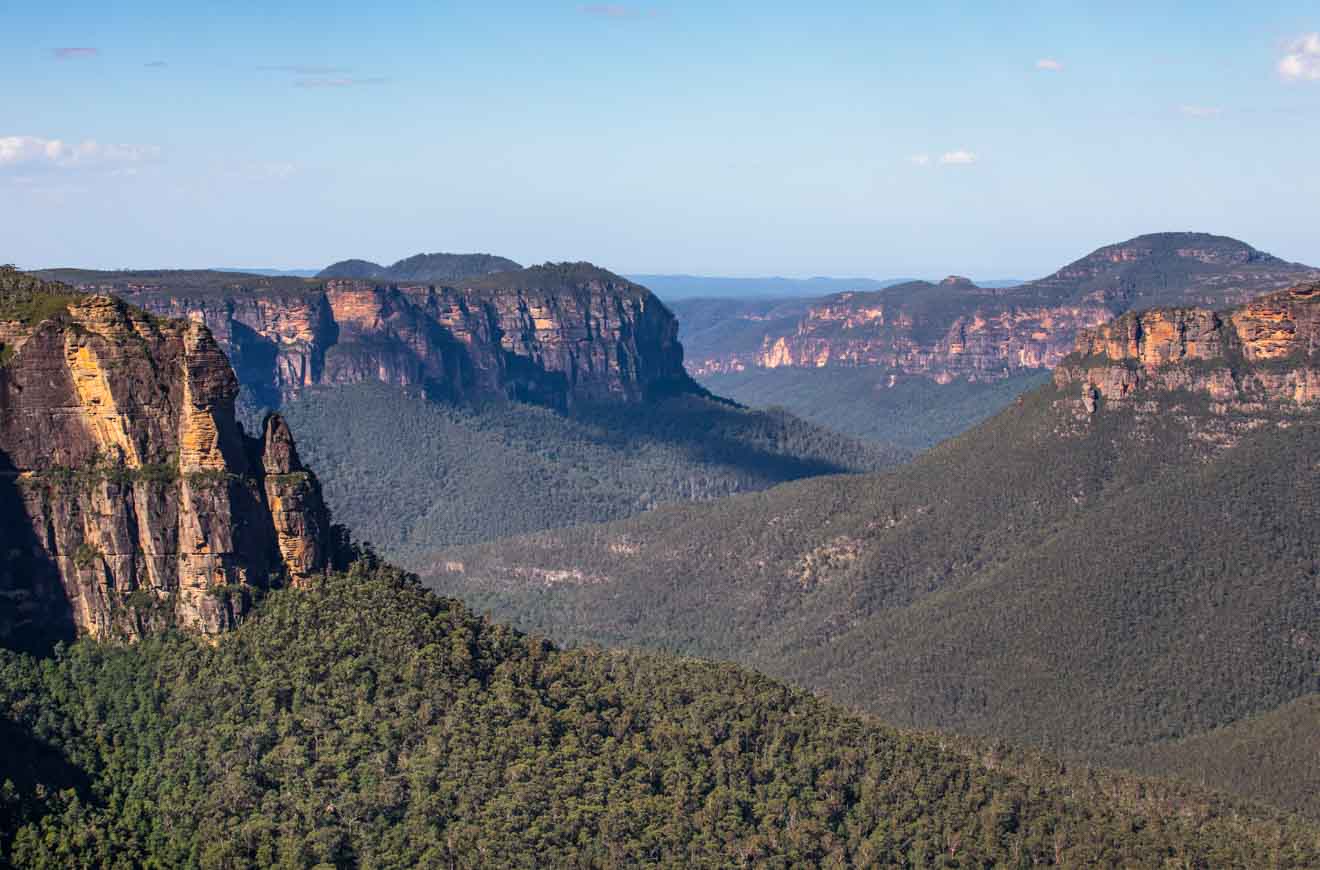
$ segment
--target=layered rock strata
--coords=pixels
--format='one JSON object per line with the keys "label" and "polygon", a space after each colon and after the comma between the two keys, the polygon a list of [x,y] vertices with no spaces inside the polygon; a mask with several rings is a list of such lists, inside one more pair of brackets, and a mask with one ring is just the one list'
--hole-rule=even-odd
{"label": "layered rock strata", "polygon": [[582,401],[642,401],[654,395],[699,390],[685,371],[674,317],[648,290],[604,270],[582,263],[549,265],[473,278],[457,286],[387,285],[351,280],[255,283],[233,276],[218,275],[212,286],[198,287],[168,272],[148,280],[122,275],[89,276],[79,284],[89,288],[105,287],[158,314],[191,319],[206,324],[231,359],[240,380],[259,402],[274,407],[309,387],[375,380],[397,385],[422,386],[442,396],[458,399],[514,398],[562,408]]}
{"label": "layered rock strata", "polygon": [[170,623],[210,635],[239,622],[257,591],[280,583],[304,581],[327,565],[328,518],[315,478],[301,466],[283,421],[271,416],[261,439],[245,436],[234,416],[238,383],[220,347],[202,323],[158,318],[109,296],[75,294],[55,284],[15,290],[11,271],[8,291],[0,285],[0,525],[4,535],[0,566],[0,639],[79,632],[99,637],[133,637]]}
{"label": "layered rock strata", "polygon": [[1160,309],[1128,314],[1100,327],[1083,331],[1077,339],[1074,352],[1055,369],[1054,380],[1059,388],[1082,403],[1088,415],[1106,407],[1131,407],[1150,410],[1153,399],[1184,396],[1204,398],[1213,413],[1249,418],[1313,410],[1320,401],[1320,283],[1305,283],[1222,312],[1193,308]]}

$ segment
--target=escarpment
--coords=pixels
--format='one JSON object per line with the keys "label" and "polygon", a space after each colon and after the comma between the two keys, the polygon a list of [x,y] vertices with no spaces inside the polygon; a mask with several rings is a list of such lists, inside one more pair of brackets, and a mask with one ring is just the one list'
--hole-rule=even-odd
{"label": "escarpment", "polygon": [[924,375],[943,383],[956,379],[993,380],[1031,369],[1052,368],[1070,353],[1076,334],[1128,311],[1169,305],[1230,306],[1320,275],[1315,269],[1271,256],[1235,239],[1196,233],[1166,233],[1143,236],[1100,249],[1046,277],[1014,287],[984,288],[956,275],[937,283],[917,281],[869,292],[844,293],[811,302],[801,317],[756,326],[765,313],[752,307],[719,333],[719,343],[688,342],[688,367],[697,377],[760,368],[850,366],[879,367],[899,374]]}
{"label": "escarpment", "polygon": [[700,391],[685,370],[674,317],[647,289],[589,264],[565,263],[470,277],[451,286],[345,280],[282,281],[216,273],[82,273],[67,276],[84,289],[109,289],[158,314],[204,322],[231,359],[240,381],[258,402],[274,407],[310,387],[376,380],[399,386],[420,386],[444,397],[458,399],[512,398],[557,407],[598,400],[642,401],[663,394]]}
{"label": "escarpment", "polygon": [[1108,324],[1080,333],[1073,353],[1054,371],[1055,384],[1091,415],[1107,407],[1125,407],[1147,414],[1200,401],[1214,417],[1237,419],[1238,428],[1251,428],[1267,420],[1313,411],[1320,403],[1320,283],[1304,283],[1221,312],[1195,308],[1158,309],[1124,315]]}
{"label": "escarpment", "polygon": [[0,570],[0,640],[14,643],[75,633],[129,638],[171,624],[209,635],[240,621],[258,591],[277,584],[302,582],[326,566],[329,522],[315,478],[300,465],[286,426],[276,415],[268,418],[262,438],[246,437],[233,414],[238,383],[220,347],[202,323],[158,318],[110,296],[76,294],[61,285],[38,283],[8,270],[0,288],[0,518],[4,547]]}

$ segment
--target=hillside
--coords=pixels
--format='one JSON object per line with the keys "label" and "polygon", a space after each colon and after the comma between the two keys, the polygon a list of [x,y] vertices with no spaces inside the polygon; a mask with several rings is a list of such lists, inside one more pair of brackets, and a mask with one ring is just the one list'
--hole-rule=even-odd
{"label": "hillside", "polygon": [[19,866],[389,866],[993,866],[1313,866],[1320,857],[1320,831],[1294,819],[1225,802],[1196,790],[1089,772],[1071,774],[999,750],[965,756],[954,742],[882,728],[735,667],[637,654],[584,650],[563,652],[475,617],[456,602],[433,597],[396,572],[360,564],[351,574],[271,595],[252,620],[210,645],[179,635],[155,636],[131,647],[83,641],[45,662],[0,651],[0,717],[8,745],[45,749],[6,758],[0,805],[0,860]]}
{"label": "hillside", "polygon": [[1186,309],[1131,317],[1082,338],[1051,383],[1032,391],[994,419],[887,474],[803,481],[708,505],[667,507],[628,522],[543,534],[439,554],[426,574],[435,587],[561,640],[632,644],[739,660],[900,724],[1003,735],[1056,747],[1098,751],[1184,737],[1257,715],[1320,689],[1320,613],[1314,603],[1320,500],[1314,469],[1320,464],[1319,376],[1320,286],[1312,284],[1219,315]]}
{"label": "hillside", "polygon": [[380,383],[306,391],[282,409],[310,465],[318,470],[335,517],[392,558],[408,564],[440,547],[571,525],[625,518],[667,502],[711,499],[814,475],[881,469],[906,459],[905,451],[859,442],[781,413],[749,411],[699,396],[680,396],[638,405],[605,402],[579,405],[566,414],[517,402],[463,407],[440,403]]}
{"label": "hillside", "polygon": [[366,260],[352,259],[337,262],[320,271],[315,277],[322,279],[332,278],[405,283],[414,282],[450,284],[490,273],[521,270],[522,266],[509,259],[488,254],[461,254],[433,253],[415,255],[398,261],[387,267]]}
{"label": "hillside", "polygon": [[983,383],[960,377],[943,385],[923,376],[896,375],[872,367],[843,367],[823,368],[784,367],[705,375],[698,380],[709,391],[753,408],[781,408],[809,422],[853,436],[918,452],[962,433],[1009,406],[1019,395],[1050,380],[1049,372],[1031,370]]}
{"label": "hillside", "polygon": [[1176,777],[1227,792],[1246,794],[1315,819],[1320,819],[1320,793],[1315,786],[1320,780],[1320,711],[1320,695],[1311,694],[1260,715],[1181,740],[1120,749],[1102,757],[1106,764]]}

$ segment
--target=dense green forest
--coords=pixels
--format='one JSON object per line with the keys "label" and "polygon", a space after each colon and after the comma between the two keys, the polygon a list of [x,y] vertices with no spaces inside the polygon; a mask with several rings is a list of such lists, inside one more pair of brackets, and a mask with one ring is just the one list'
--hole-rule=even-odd
{"label": "dense green forest", "polygon": [[18,867],[198,867],[753,866],[1247,866],[1308,867],[1320,860],[1320,830],[1291,817],[1232,805],[1194,789],[1063,767],[1029,755],[979,747],[880,727],[734,666],[595,649],[565,651],[472,616],[460,603],[436,597],[398,571],[363,563],[310,589],[274,592],[244,626],[212,643],[168,633],[128,647],[83,640],[45,660],[0,651],[0,714],[6,749],[0,796],[0,836],[4,861]]}
{"label": "dense green forest", "polygon": [[1178,411],[1139,417],[1129,410],[1109,410],[1080,423],[1051,384],[1028,394],[1004,414],[888,473],[801,481],[707,505],[673,505],[625,522],[546,533],[440,553],[425,572],[435,587],[561,641],[633,645],[737,660],[901,724],[1012,738],[1091,752],[1181,738],[1272,709],[1320,688],[1317,609],[1320,421],[1301,417],[1284,429],[1268,425],[1246,435],[1247,421],[1215,416],[1213,424],[1240,433],[1237,447],[1216,452],[1195,432],[1210,416],[1194,397],[1178,398]]}
{"label": "dense green forest", "polygon": [[682,396],[647,404],[581,405],[568,414],[520,403],[495,403],[473,408],[433,402],[416,393],[375,383],[308,391],[282,409],[306,461],[315,469],[337,518],[389,556],[407,562],[439,548],[538,530],[626,517],[673,500],[706,500],[814,475],[884,468],[906,458],[905,451],[863,442],[802,421],[782,411],[751,411],[697,396]]}
{"label": "dense green forest", "polygon": [[1311,694],[1264,714],[1185,739],[1117,750],[1101,757],[1106,764],[1178,777],[1229,792],[1250,795],[1315,819],[1320,819],[1320,694]]}
{"label": "dense green forest", "polygon": [[920,451],[963,432],[1001,411],[1020,395],[1050,380],[1049,371],[1036,371],[987,382],[972,382],[961,378],[945,385],[923,376],[896,375],[891,385],[889,372],[883,368],[838,366],[825,369],[786,367],[701,376],[700,383],[713,392],[751,407],[780,407],[805,420],[850,435]]}

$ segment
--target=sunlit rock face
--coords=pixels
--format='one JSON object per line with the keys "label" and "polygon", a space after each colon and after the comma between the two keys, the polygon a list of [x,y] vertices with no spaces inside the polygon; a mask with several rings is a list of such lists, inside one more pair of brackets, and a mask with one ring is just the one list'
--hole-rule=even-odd
{"label": "sunlit rock face", "polygon": [[238,382],[220,346],[201,322],[158,318],[109,296],[75,294],[54,285],[38,288],[37,298],[57,299],[37,318],[22,318],[23,305],[0,305],[0,522],[4,543],[0,570],[0,638],[49,631],[131,638],[169,624],[212,635],[240,621],[258,589],[305,578],[325,568],[328,519],[314,478],[300,466],[282,421],[270,419],[264,439],[247,438],[234,418]]}
{"label": "sunlit rock face", "polygon": [[1320,283],[1304,283],[1221,312],[1192,308],[1159,309],[1127,314],[1109,323],[1079,333],[1074,352],[1055,369],[1054,383],[1088,415],[1107,407],[1127,407],[1142,413],[1162,413],[1203,398],[1211,415],[1234,420],[1235,427],[1246,430],[1271,420],[1285,421],[1293,414],[1313,410],[1320,401]]}

